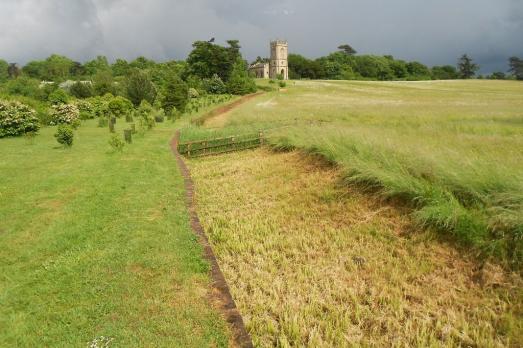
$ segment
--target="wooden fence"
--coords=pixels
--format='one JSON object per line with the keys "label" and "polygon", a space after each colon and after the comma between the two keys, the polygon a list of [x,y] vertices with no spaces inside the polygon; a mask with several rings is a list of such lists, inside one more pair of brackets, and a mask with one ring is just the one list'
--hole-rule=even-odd
{"label": "wooden fence", "polygon": [[235,136],[205,140],[186,142],[178,144],[178,152],[187,157],[197,157],[218,154],[259,147],[265,143],[263,132],[239,136]]}

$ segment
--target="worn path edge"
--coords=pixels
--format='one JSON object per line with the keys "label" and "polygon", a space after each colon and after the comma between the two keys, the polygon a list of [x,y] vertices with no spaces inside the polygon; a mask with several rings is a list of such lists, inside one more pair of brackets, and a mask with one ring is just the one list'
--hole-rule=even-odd
{"label": "worn path edge", "polygon": [[[231,326],[233,335],[232,339],[235,346],[249,348],[253,347],[252,340],[246,329],[243,319],[230,292],[230,289],[220,268],[218,262],[207,237],[201,224],[196,210],[194,182],[191,177],[190,172],[182,156],[178,151],[178,145],[180,137],[180,130],[177,130],[174,137],[171,142],[171,149],[177,161],[178,166],[183,177],[186,194],[186,207],[187,205],[192,230],[197,235],[199,242],[203,248],[205,260],[208,260],[211,266],[211,276],[212,280],[211,291],[211,299]],[[260,94],[256,93],[244,97],[235,102],[212,111],[206,116],[216,116],[231,109]]]}

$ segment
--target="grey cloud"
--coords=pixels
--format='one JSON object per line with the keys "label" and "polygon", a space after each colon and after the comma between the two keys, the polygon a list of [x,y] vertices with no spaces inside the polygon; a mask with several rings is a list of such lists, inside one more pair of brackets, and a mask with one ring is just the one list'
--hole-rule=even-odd
{"label": "grey cloud", "polygon": [[323,1],[305,0],[268,0],[264,1],[242,0],[66,0],[1,0],[0,5],[0,57],[12,61],[24,62],[56,53],[65,54],[79,60],[86,60],[98,54],[104,54],[113,59],[117,57],[132,58],[142,54],[157,59],[183,59],[190,52],[192,41],[214,37],[220,42],[233,38],[241,41],[245,57],[267,56],[269,39],[280,38],[288,39],[291,51],[311,57],[318,57],[334,50],[339,44],[349,42],[361,53],[390,54],[403,59],[421,61],[429,65],[444,64],[455,64],[458,56],[466,52],[473,56],[483,67],[483,71],[506,70],[507,57],[514,55],[523,56],[523,2],[519,0],[448,0],[430,1],[408,0],[327,0]]}

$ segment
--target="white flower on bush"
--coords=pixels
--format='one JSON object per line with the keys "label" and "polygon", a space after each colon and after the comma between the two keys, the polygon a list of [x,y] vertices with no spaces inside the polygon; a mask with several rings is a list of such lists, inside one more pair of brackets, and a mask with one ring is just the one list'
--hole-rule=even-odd
{"label": "white flower on bush", "polygon": [[64,104],[60,105],[54,105],[51,114],[52,122],[50,123],[55,124],[74,124],[78,121],[80,112],[77,106],[72,104]]}
{"label": "white flower on bush", "polygon": [[40,126],[35,110],[26,105],[16,101],[0,101],[0,138],[8,136],[15,136],[30,132],[37,132]]}

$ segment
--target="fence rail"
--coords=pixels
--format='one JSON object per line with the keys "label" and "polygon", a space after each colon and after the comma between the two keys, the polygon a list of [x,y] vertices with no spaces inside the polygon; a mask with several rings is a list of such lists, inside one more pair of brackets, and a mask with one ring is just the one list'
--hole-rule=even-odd
{"label": "fence rail", "polygon": [[180,143],[178,145],[178,152],[187,157],[196,157],[212,155],[236,151],[259,147],[264,144],[264,136],[262,131],[257,134],[253,134],[238,136],[233,136],[229,137],[195,141]]}

